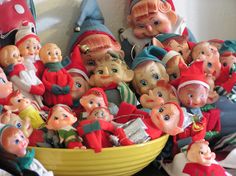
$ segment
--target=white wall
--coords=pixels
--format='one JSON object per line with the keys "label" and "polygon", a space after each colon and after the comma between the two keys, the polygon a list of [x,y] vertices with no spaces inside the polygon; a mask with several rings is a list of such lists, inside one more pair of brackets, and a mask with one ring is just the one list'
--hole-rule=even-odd
{"label": "white wall", "polygon": [[[236,0],[173,0],[176,7],[176,12],[185,18],[188,26],[199,41],[215,38],[224,39],[236,39]],[[47,42],[54,42],[60,46],[65,55],[68,42],[73,30],[73,25],[77,17],[78,11],[81,1],[82,0],[34,0],[36,6],[37,16],[37,26],[38,32],[43,44]],[[117,38],[118,29],[126,25],[125,21],[127,12],[127,0],[97,0],[105,18],[105,23]]]}

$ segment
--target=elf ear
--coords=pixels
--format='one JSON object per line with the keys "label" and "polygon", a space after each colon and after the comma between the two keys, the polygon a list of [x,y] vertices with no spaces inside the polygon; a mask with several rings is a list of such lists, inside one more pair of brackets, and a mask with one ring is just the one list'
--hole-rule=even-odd
{"label": "elf ear", "polygon": [[125,82],[129,82],[133,80],[134,76],[134,71],[132,70],[127,69],[126,72],[124,69],[125,72],[123,80]]}
{"label": "elf ear", "polygon": [[8,111],[14,112],[18,112],[20,110],[16,107],[12,106],[8,105],[10,106],[7,105],[4,105],[4,109]]}
{"label": "elf ear", "polygon": [[2,114],[0,117],[0,122],[4,124],[8,124],[8,123],[10,120],[10,113],[12,112],[8,111],[7,112]]}
{"label": "elf ear", "polygon": [[172,26],[176,24],[178,18],[176,13],[175,12],[171,10],[171,11],[168,12],[167,15],[172,25]]}
{"label": "elf ear", "polygon": [[152,39],[152,45],[162,48],[164,48],[163,44],[157,39],[154,37]]}

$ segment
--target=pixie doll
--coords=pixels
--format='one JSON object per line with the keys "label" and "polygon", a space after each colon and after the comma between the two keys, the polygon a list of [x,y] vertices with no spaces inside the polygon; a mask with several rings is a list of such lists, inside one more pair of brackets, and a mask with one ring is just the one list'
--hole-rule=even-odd
{"label": "pixie doll", "polygon": [[60,143],[64,143],[66,148],[74,149],[75,148],[86,148],[82,145],[82,141],[81,139],[78,135],[75,128],[72,126],[77,120],[77,118],[69,107],[65,105],[61,104],[57,104],[50,109],[48,118],[46,126],[49,129],[58,131],[59,136],[60,140]]}
{"label": "pixie doll", "polygon": [[119,43],[115,38],[111,32],[104,24],[104,18],[96,0],[83,0],[80,7],[78,20],[77,20],[74,34],[71,40],[71,46],[70,51],[73,51],[74,47],[79,47],[81,51],[81,54],[84,65],[90,75],[93,71],[97,64],[97,60],[103,57],[107,52],[107,51],[112,50],[119,53],[123,56],[124,54]]}
{"label": "pixie doll", "polygon": [[134,77],[132,83],[133,86],[135,90],[138,95],[141,95],[145,93],[147,94],[151,89],[155,88],[157,82],[161,80],[165,80],[167,82],[169,81],[169,77],[164,66],[160,60],[158,59],[163,57],[166,53],[165,49],[159,48],[155,47],[157,46],[150,46],[145,48],[144,49],[135,59],[132,64],[132,68],[134,71]]}
{"label": "pixie doll", "polygon": [[51,106],[58,104],[65,104],[69,106],[73,104],[72,98],[70,93],[73,86],[73,80],[71,76],[63,67],[61,63],[62,59],[62,56],[60,48],[55,44],[51,43],[47,43],[41,48],[39,53],[40,57],[40,58],[44,64],[45,68],[44,72],[42,76],[42,81],[46,89],[43,98],[44,96],[44,101],[46,105]]}
{"label": "pixie doll", "polygon": [[195,40],[190,31],[186,28],[186,24],[182,18],[176,14],[172,0],[167,1],[159,0],[131,0],[129,5],[129,9],[128,22],[131,28],[126,29],[121,35],[122,48],[127,52],[126,57],[130,58],[130,51],[126,51],[128,47],[129,49],[131,44],[135,50],[137,56],[142,49],[145,45],[151,41],[151,39],[159,34],[168,33],[173,33],[181,35],[185,35],[189,37],[193,40]]}
{"label": "pixie doll", "polygon": [[23,64],[23,57],[21,57],[19,51],[17,47],[13,45],[10,45],[6,46],[0,50],[0,63],[2,67],[3,67],[6,74],[9,78],[13,84],[14,88],[14,89],[18,89],[27,97],[31,99],[36,101],[41,108],[45,107],[44,106],[42,102],[42,98],[41,95],[43,95],[45,90],[45,88],[43,84],[40,79],[36,76],[34,71],[28,70],[26,68]]}
{"label": "pixie doll", "polygon": [[34,107],[32,102],[30,99],[26,98],[18,91],[15,91],[11,93],[8,98],[7,103],[4,107],[7,111],[8,110],[15,112],[18,112],[20,117],[23,119],[30,118],[31,123],[32,127],[36,129],[40,127],[44,124],[44,121],[40,115],[39,111]]}
{"label": "pixie doll", "polygon": [[44,68],[43,64],[39,57],[39,51],[41,47],[40,40],[38,36],[34,33],[35,31],[35,27],[33,23],[30,23],[26,21],[27,22],[23,22],[16,34],[15,40],[15,44],[18,48],[20,52],[20,54],[24,59],[23,63],[27,70],[33,70],[39,78],[41,78]]}
{"label": "pixie doll", "polygon": [[120,103],[124,101],[135,105],[137,104],[137,100],[135,95],[130,89],[126,83],[131,82],[134,76],[134,74],[133,70],[128,69],[127,65],[125,63],[121,57],[121,56],[117,55],[117,53],[114,53],[110,51],[99,61],[97,66],[95,70],[94,69],[94,74],[90,76],[89,82],[91,86],[96,87],[101,87],[105,92],[107,96],[109,102],[115,103],[119,107]]}
{"label": "pixie doll", "polygon": [[[27,150],[28,142],[29,142],[21,130],[13,126],[9,125],[5,125],[0,131],[0,145],[6,152],[7,153],[11,154],[16,157],[16,165],[17,170],[23,170],[28,169],[34,171],[40,176],[52,176],[54,175],[52,171],[47,171],[39,161],[34,158],[35,153],[34,150]],[[9,157],[7,161],[10,159]]]}

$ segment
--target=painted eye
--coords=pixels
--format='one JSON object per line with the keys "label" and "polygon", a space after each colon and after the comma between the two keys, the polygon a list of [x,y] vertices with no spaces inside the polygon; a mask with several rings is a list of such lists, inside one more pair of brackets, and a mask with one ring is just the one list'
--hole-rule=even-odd
{"label": "painted eye", "polygon": [[54,120],[58,120],[59,119],[56,115],[54,118]]}
{"label": "painted eye", "polygon": [[76,82],[75,85],[76,88],[81,88],[82,87],[80,83],[78,82]]}
{"label": "painted eye", "polygon": [[175,73],[171,74],[170,73],[170,78],[175,79],[177,78],[177,74]]}
{"label": "painted eye", "polygon": [[163,112],[165,110],[163,108],[159,108],[159,112]]}
{"label": "painted eye", "polygon": [[188,97],[191,98],[194,96],[192,94],[188,94]]}
{"label": "painted eye", "polygon": [[0,83],[6,84],[5,83],[7,82],[2,78],[0,76]]}
{"label": "painted eye", "polygon": [[158,97],[162,97],[163,96],[161,92],[158,92],[157,95]]}
{"label": "painted eye", "polygon": [[204,55],[206,53],[203,51],[201,51],[201,54]]}
{"label": "painted eye", "polygon": [[207,65],[207,67],[211,68],[212,67],[212,63],[208,62]]}
{"label": "painted eye", "polygon": [[15,144],[19,144],[20,140],[18,139],[16,139],[15,142]]}
{"label": "painted eye", "polygon": [[167,121],[171,118],[170,117],[169,115],[165,115],[164,118],[165,121]]}
{"label": "painted eye", "polygon": [[21,123],[17,123],[16,126],[17,128],[21,128],[22,126],[22,124]]}
{"label": "painted eye", "polygon": [[95,61],[93,60],[88,60],[87,63],[87,65],[91,66],[95,66]]}
{"label": "painted eye", "polygon": [[97,73],[99,74],[103,74],[103,70],[98,70]]}
{"label": "painted eye", "polygon": [[140,28],[145,28],[145,25],[143,24],[138,24],[137,27]]}
{"label": "painted eye", "polygon": [[146,80],[140,80],[140,82],[143,86],[147,86],[148,84]]}
{"label": "painted eye", "polygon": [[93,102],[94,101],[89,101],[89,105],[90,103],[92,106]]}
{"label": "painted eye", "polygon": [[97,112],[93,115],[98,116],[98,112]]}
{"label": "painted eye", "polygon": [[199,152],[202,156],[204,153],[203,151],[199,151]]}
{"label": "painted eye", "polygon": [[155,25],[159,25],[161,23],[158,21],[154,21],[153,24]]}
{"label": "painted eye", "polygon": [[33,49],[36,50],[37,48],[38,47],[34,46]]}
{"label": "painted eye", "polygon": [[30,49],[30,47],[28,46],[26,46],[26,49]]}
{"label": "painted eye", "polygon": [[118,71],[118,70],[113,68],[112,71],[113,73],[117,73]]}
{"label": "painted eye", "polygon": [[25,138],[24,135],[21,135],[21,138],[24,139]]}
{"label": "painted eye", "polygon": [[157,80],[159,79],[159,75],[156,73],[152,75],[153,78]]}
{"label": "painted eye", "polygon": [[69,117],[65,114],[63,114],[63,117],[65,118]]}
{"label": "painted eye", "polygon": [[103,117],[104,116],[104,112],[101,112],[101,116]]}
{"label": "painted eye", "polygon": [[183,53],[181,49],[180,51],[177,52],[179,52],[182,57],[183,55]]}
{"label": "painted eye", "polygon": [[225,62],[222,64],[225,68],[227,65],[227,63]]}
{"label": "painted eye", "polygon": [[21,101],[21,99],[18,99],[17,102],[20,103]]}
{"label": "painted eye", "polygon": [[49,51],[46,53],[49,55],[51,55],[51,52]]}
{"label": "painted eye", "polygon": [[98,107],[102,106],[100,105],[102,104],[98,103]]}

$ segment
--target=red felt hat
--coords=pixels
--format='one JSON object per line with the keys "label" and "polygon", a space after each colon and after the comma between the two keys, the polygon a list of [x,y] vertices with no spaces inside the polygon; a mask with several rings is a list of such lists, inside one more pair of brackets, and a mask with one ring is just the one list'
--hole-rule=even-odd
{"label": "red felt hat", "polygon": [[102,88],[95,87],[90,89],[81,97],[85,96],[89,96],[87,95],[93,94],[98,96],[102,96],[107,107],[108,107],[108,101],[107,96]]}
{"label": "red felt hat", "polygon": [[80,51],[78,47],[74,47],[74,49],[71,54],[71,56],[70,63],[64,68],[70,73],[77,73],[83,76],[87,81],[89,80],[88,75],[88,73],[84,65],[82,60]]}
{"label": "red felt hat", "polygon": [[187,85],[192,84],[200,84],[207,88],[208,89],[210,88],[206,79],[205,74],[203,68],[203,61],[198,61],[200,62],[195,62],[191,65],[188,67],[180,62],[179,66],[180,70],[180,78],[178,78],[177,87],[177,91],[179,91],[179,89]]}

